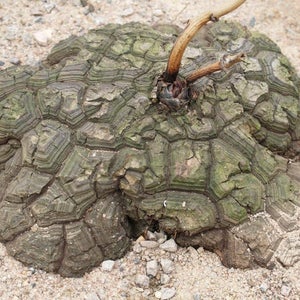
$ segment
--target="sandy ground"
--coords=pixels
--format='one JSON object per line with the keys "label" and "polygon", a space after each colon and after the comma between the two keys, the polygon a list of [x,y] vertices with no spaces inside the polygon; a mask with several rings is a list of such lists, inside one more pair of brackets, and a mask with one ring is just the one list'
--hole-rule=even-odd
{"label": "sandy ground", "polygon": [[[150,249],[141,246],[136,241],[131,252],[111,265],[112,269],[105,270],[105,266],[97,268],[82,278],[72,279],[65,279],[53,274],[47,274],[41,271],[26,267],[7,256],[5,247],[0,244],[0,299],[86,299],[90,300],[105,299],[171,299],[257,299],[300,299],[300,263],[289,269],[278,266],[273,270],[259,268],[255,270],[236,270],[223,267],[216,255],[202,250],[178,248],[176,252],[163,251],[159,248]],[[46,56],[53,45],[71,34],[82,35],[88,30],[111,22],[120,23],[138,21],[150,24],[163,23],[171,23],[183,26],[186,21],[222,1],[199,0],[195,1],[171,1],[155,0],[151,1],[117,0],[69,0],[49,0],[39,1],[17,0],[0,0],[0,69],[19,63],[33,65]],[[238,20],[242,23],[268,35],[282,48],[283,53],[289,57],[300,74],[300,0],[249,0],[240,8],[226,18]],[[157,261],[157,273],[148,283],[144,276],[151,261]],[[166,271],[162,259],[170,261],[172,266]]]}

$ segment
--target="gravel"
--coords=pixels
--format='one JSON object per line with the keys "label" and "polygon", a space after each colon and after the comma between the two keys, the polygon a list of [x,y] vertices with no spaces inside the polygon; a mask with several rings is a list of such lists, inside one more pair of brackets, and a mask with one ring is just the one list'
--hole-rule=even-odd
{"label": "gravel", "polygon": [[[0,244],[0,298],[5,300],[30,299],[85,299],[89,300],[108,299],[224,299],[290,299],[295,300],[300,298],[300,261],[288,270],[277,264],[273,270],[261,268],[250,270],[229,269],[224,267],[216,255],[201,249],[178,247],[173,239],[168,239],[164,233],[149,233],[145,237],[141,237],[133,243],[132,250],[123,258],[116,261],[106,261],[100,266],[81,278],[64,278],[25,266],[8,256],[4,246]],[[33,65],[46,56],[55,43],[73,34],[82,35],[90,29],[109,23],[123,23],[133,21],[143,22],[148,24],[171,23],[184,27],[187,20],[223,1],[191,0],[174,1],[156,0],[148,1],[126,0],[47,0],[39,1],[17,0],[0,1],[0,70],[19,63]],[[265,0],[249,0],[240,8],[226,18],[238,20],[243,24],[265,33],[275,41],[292,61],[296,69],[300,73],[300,5],[298,0],[283,1]]]}

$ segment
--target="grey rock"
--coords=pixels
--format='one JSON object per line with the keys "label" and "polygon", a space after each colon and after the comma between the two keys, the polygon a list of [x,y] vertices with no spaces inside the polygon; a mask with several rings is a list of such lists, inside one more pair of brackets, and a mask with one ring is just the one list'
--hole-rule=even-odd
{"label": "grey rock", "polygon": [[173,240],[175,239],[170,239],[166,241],[160,245],[160,248],[168,252],[176,252],[178,247],[175,241]]}
{"label": "grey rock", "polygon": [[157,260],[152,260],[148,262],[147,261],[146,268],[146,274],[149,276],[155,277],[157,274],[159,267],[158,269],[158,264]]}
{"label": "grey rock", "polygon": [[4,66],[5,64],[5,62],[1,61],[0,62],[0,66]]}
{"label": "grey rock", "polygon": [[32,35],[28,33],[24,33],[24,35],[22,37],[23,42],[28,45],[32,45],[33,43],[33,39]]}
{"label": "grey rock", "polygon": [[138,287],[144,288],[148,288],[149,286],[150,281],[148,276],[140,274],[138,274],[137,276],[136,274],[135,282]]}
{"label": "grey rock", "polygon": [[43,18],[44,17],[38,16],[40,17],[36,17],[34,21],[36,23],[44,24],[45,22]]}
{"label": "grey rock", "polygon": [[160,262],[164,273],[168,274],[172,272],[174,268],[174,264],[173,263],[170,259],[166,259],[162,258]]}
{"label": "grey rock", "polygon": [[20,30],[18,26],[16,25],[11,25],[7,27],[7,31],[5,35],[5,39],[11,41],[17,38],[18,33]]}
{"label": "grey rock", "polygon": [[21,62],[22,61],[18,58],[14,57],[10,59],[9,62],[14,65],[19,65]]}
{"label": "grey rock", "polygon": [[103,271],[107,271],[108,272],[112,271],[113,267],[114,269],[115,261],[111,260],[106,260],[102,262],[101,267]]}
{"label": "grey rock", "polygon": [[256,18],[254,16],[250,19],[249,24],[249,26],[252,27],[254,27],[256,23]]}
{"label": "grey rock", "polygon": [[199,293],[197,293],[193,295],[193,300],[201,300],[201,297]]}

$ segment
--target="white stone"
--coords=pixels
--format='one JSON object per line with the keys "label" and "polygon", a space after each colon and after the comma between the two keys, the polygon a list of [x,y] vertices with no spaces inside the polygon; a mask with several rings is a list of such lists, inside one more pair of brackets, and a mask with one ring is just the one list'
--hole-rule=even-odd
{"label": "white stone", "polygon": [[150,241],[144,240],[146,241],[141,241],[140,244],[142,247],[149,249],[157,248],[159,246],[158,242],[154,241]]}
{"label": "white stone", "polygon": [[151,232],[152,231],[147,231],[146,236],[147,236],[147,240],[150,240],[155,241],[156,240],[156,236],[155,233]]}
{"label": "white stone", "polygon": [[175,288],[171,287],[173,288],[162,288],[161,291],[161,299],[164,300],[170,299],[175,296],[176,292]]}
{"label": "white stone", "polygon": [[121,16],[126,17],[127,17],[133,14],[134,12],[135,11],[131,8],[128,8],[124,10],[121,14]]}
{"label": "white stone", "polygon": [[166,259],[162,258],[160,263],[161,263],[162,268],[164,273],[167,274],[171,273],[172,272],[174,268],[174,264],[170,259]]}
{"label": "white stone", "polygon": [[103,261],[101,265],[102,271],[106,271],[108,272],[112,271],[113,268],[115,264],[115,261],[111,260],[106,260],[104,261]]}
{"label": "white stone", "polygon": [[34,33],[33,32],[33,36],[37,43],[41,46],[47,46],[49,43],[52,37],[52,29],[46,29],[44,30],[38,31]]}
{"label": "white stone", "polygon": [[146,268],[146,274],[149,276],[153,276],[154,278],[157,274],[158,270],[158,264],[157,260],[152,260],[148,262],[147,261]]}
{"label": "white stone", "polygon": [[156,238],[159,244],[160,244],[164,243],[167,239],[167,235],[162,231],[158,232],[155,232]]}
{"label": "white stone", "polygon": [[160,245],[160,248],[168,252],[176,252],[178,247],[175,241],[173,240],[175,239],[170,239],[164,242],[164,243]]}

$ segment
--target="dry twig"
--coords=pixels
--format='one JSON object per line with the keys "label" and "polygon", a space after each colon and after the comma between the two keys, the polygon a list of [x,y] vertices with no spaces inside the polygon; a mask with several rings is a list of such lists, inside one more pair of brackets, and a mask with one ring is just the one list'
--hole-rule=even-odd
{"label": "dry twig", "polygon": [[207,66],[201,68],[193,72],[186,78],[187,84],[189,84],[204,76],[208,75],[214,72],[222,70],[229,68],[236,63],[242,61],[242,58],[245,56],[244,53],[239,53],[235,55],[226,55],[218,61],[211,64]]}
{"label": "dry twig", "polygon": [[167,82],[172,83],[176,80],[179,70],[182,58],[185,50],[187,46],[190,41],[195,35],[201,27],[211,20],[219,19],[222,16],[234,10],[247,0],[235,0],[227,5],[226,5],[218,10],[209,11],[200,16],[189,21],[188,25],[181,35],[180,35],[172,48],[168,63],[167,68],[164,74],[164,80]]}

